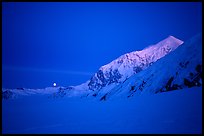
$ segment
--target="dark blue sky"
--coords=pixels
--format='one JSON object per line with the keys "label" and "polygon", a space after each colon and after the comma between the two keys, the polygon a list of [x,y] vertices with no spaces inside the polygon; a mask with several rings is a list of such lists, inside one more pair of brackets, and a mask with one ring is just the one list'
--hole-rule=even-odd
{"label": "dark blue sky", "polygon": [[141,50],[147,46],[158,42],[170,35],[172,35],[184,41],[190,38],[201,31],[202,27],[202,7],[201,3],[180,2],[145,2],[125,3],[121,2],[117,3],[93,3],[89,2],[83,3],[61,3],[52,2],[28,3],[8,3],[2,2],[2,84],[4,88],[14,88],[18,87],[33,88],[42,88],[50,86],[55,82],[59,85],[65,86],[72,85],[77,85],[82,83],[89,79],[93,73],[97,71],[99,67],[108,63],[125,53],[137,50]]}

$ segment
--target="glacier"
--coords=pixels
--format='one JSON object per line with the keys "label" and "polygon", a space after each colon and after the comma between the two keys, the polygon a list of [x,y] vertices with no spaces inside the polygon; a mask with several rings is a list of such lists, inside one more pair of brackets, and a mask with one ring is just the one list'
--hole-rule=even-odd
{"label": "glacier", "polygon": [[63,87],[61,86],[38,89],[18,88],[14,89],[2,89],[2,133],[5,134],[98,134],[202,134],[202,35],[201,33],[184,42],[172,36],[170,36],[154,45],[151,45],[140,51],[134,51],[123,55],[109,63],[103,66],[86,82],[77,86],[73,86]]}
{"label": "glacier", "polygon": [[191,88],[187,88],[166,93],[161,93],[154,95],[147,95],[135,96],[135,99],[121,99],[115,98],[108,101],[100,101],[91,98],[81,99],[78,97],[72,97],[68,99],[46,99],[41,95],[33,95],[29,97],[22,97],[18,99],[11,99],[7,100],[3,99],[2,104],[2,134],[202,134],[202,87],[193,87]]}

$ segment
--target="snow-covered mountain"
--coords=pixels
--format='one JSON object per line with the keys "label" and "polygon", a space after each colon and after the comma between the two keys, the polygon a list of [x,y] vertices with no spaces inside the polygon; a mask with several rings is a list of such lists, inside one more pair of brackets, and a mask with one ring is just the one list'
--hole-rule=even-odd
{"label": "snow-covered mountain", "polygon": [[[115,85],[123,82],[129,78],[131,76],[149,67],[150,66],[159,59],[163,57],[172,51],[174,51],[177,47],[183,43],[184,42],[172,36],[168,36],[167,38],[154,45],[150,45],[150,46],[140,51],[136,51],[128,53],[125,54],[114,60],[108,64],[101,67],[99,69],[87,82],[77,86],[61,87],[55,88],[48,88],[43,91],[43,89],[24,89],[26,88],[20,89],[9,90],[7,89],[3,89],[3,98],[11,98],[20,95],[39,94],[39,91],[43,93],[48,91],[49,93],[54,91],[53,96],[56,97],[61,97],[65,95],[70,96],[80,95],[86,93],[90,92],[94,92],[95,94],[102,89],[110,88],[115,87]],[[51,89],[51,91],[48,90]]]}
{"label": "snow-covered mountain", "polygon": [[112,88],[104,90],[102,89],[97,95],[100,100],[106,100],[107,98],[111,98],[111,96],[117,96],[129,98],[135,95],[139,95],[145,93],[159,93],[168,91],[177,90],[184,88],[188,88],[196,86],[202,86],[202,38],[201,34],[199,34],[187,41],[176,49],[175,51],[170,53],[156,62],[150,67],[132,76],[123,83],[117,85]]}
{"label": "snow-covered mountain", "polygon": [[136,51],[128,53],[125,54],[114,60],[108,64],[101,67],[99,69],[91,78],[90,80],[83,84],[78,86],[70,86],[70,88],[61,90],[57,93],[54,94],[54,97],[61,97],[65,95],[69,96],[82,95],[82,97],[90,95],[96,96],[102,90],[109,90],[113,88],[117,85],[122,83],[127,80],[127,79],[133,75],[138,73],[152,65],[152,64],[172,51],[173,51],[184,42],[172,36],[168,36],[167,38],[154,45],[150,45],[150,46],[140,51]]}
{"label": "snow-covered mountain", "polygon": [[[94,88],[90,89],[90,80],[78,86],[60,87],[49,87],[42,89],[28,89],[24,88],[10,89],[2,89],[2,95],[3,99],[18,98],[22,97],[22,99],[8,100],[2,100],[2,134],[34,134],[38,133],[43,134],[49,134],[53,133],[58,134],[121,134],[185,134],[202,134],[202,44],[201,33],[178,47],[176,50],[172,44],[171,51],[164,55],[160,49],[165,46],[163,45],[156,47],[150,46],[142,51],[152,48],[155,53],[149,52],[150,58],[144,55],[149,62],[145,61],[144,66],[138,71],[134,71],[134,67],[140,65],[142,60],[135,63],[130,63],[130,57],[124,57],[126,55],[130,56],[131,53],[123,55],[123,62],[120,66],[117,62],[119,58],[100,68],[102,76],[98,76],[97,72],[93,77],[97,78],[99,88]],[[115,75],[111,72],[116,69],[120,76]],[[68,99],[54,99],[59,97],[72,97]],[[155,55],[154,60],[150,54]],[[103,75],[107,72],[110,76]],[[162,92],[172,91],[167,94]],[[101,84],[106,80],[105,85]],[[46,99],[47,96],[52,99]],[[138,58],[134,54],[133,57]],[[100,102],[105,100],[109,101]]]}
{"label": "snow-covered mountain", "polygon": [[138,73],[152,65],[154,62],[163,57],[167,54],[174,50],[180,45],[184,42],[172,36],[170,36],[165,39],[154,45],[148,47],[140,51],[136,51],[128,53],[127,53],[114,60],[110,63],[101,67],[100,68],[97,72],[93,75],[88,84],[89,89],[95,91],[100,89],[110,84],[115,83],[120,83],[124,81],[131,76],[136,73]]}
{"label": "snow-covered mountain", "polygon": [[79,96],[83,98],[84,97],[96,97],[97,99],[104,100],[113,96],[120,96],[128,98],[140,94],[144,92],[150,92],[155,93],[179,89],[187,87],[198,86],[202,85],[201,72],[202,62],[201,57],[202,53],[201,50],[202,46],[201,39],[201,33],[183,44],[184,42],[172,36],[167,37],[167,38],[154,45],[151,45],[144,49],[140,51],[136,51],[125,54],[114,60],[108,64],[101,67],[99,69],[88,81],[82,84],[77,86],[61,87],[51,87],[43,89],[27,89],[23,88],[17,89],[3,89],[2,95],[4,99],[16,97],[20,95],[43,94],[48,94],[50,98],[62,97],[66,96],[67,97]]}

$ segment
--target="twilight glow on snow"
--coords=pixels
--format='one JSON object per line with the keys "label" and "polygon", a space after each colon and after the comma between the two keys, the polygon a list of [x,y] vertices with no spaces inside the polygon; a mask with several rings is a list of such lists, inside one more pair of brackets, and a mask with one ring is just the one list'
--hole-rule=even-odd
{"label": "twilight glow on snow", "polygon": [[202,134],[202,25],[202,9],[201,2],[78,2],[2,2],[2,134]]}

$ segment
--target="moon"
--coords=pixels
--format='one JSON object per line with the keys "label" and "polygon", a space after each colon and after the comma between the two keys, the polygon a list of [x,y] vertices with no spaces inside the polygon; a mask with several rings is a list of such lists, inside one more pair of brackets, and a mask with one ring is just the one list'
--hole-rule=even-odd
{"label": "moon", "polygon": [[56,83],[53,83],[54,88],[56,85]]}

